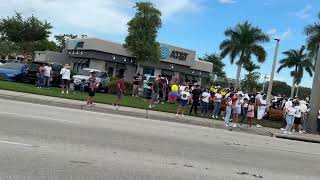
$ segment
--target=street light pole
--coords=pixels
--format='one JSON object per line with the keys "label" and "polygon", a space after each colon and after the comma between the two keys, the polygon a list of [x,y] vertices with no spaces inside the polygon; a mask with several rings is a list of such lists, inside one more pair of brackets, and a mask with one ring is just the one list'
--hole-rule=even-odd
{"label": "street light pole", "polygon": [[319,42],[317,57],[316,55],[315,62],[316,66],[315,67],[313,83],[311,94],[310,103],[310,113],[308,119],[306,123],[306,129],[308,133],[312,133],[316,134],[317,132],[317,122],[320,106],[320,92],[319,94],[320,88],[320,44]]}
{"label": "street light pole", "polygon": [[265,87],[266,81],[268,77],[267,78],[267,74],[265,74],[263,82],[263,88],[262,92],[265,92]]}
{"label": "street light pole", "polygon": [[267,108],[271,107],[270,106],[271,93],[272,91],[273,82],[275,71],[277,59],[278,51],[280,43],[280,39],[273,39],[276,41],[276,45],[275,49],[273,62],[271,76],[270,74],[270,79],[268,88],[266,102],[267,100]]}

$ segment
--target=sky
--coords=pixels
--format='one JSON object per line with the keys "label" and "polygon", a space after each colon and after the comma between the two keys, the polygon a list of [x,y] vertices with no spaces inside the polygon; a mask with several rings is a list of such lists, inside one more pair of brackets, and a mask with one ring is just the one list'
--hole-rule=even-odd
{"label": "sky", "polygon": [[[207,53],[219,53],[219,44],[225,39],[224,32],[227,28],[234,27],[238,23],[243,22],[247,20],[255,26],[258,26],[272,37],[281,38],[278,61],[283,57],[282,52],[291,49],[298,49],[305,44],[306,37],[303,33],[303,29],[307,25],[317,21],[317,15],[320,11],[320,0],[150,0],[162,13],[162,26],[159,32],[157,41],[197,51],[197,57],[202,57]],[[14,15],[14,11],[20,12],[25,16],[29,16],[33,14],[43,20],[47,20],[53,26],[51,39],[56,34],[64,33],[85,34],[90,37],[94,37],[121,43],[123,43],[127,33],[127,22],[133,17],[135,12],[133,8],[135,0],[42,0],[0,0],[0,16],[3,17]],[[265,74],[270,75],[275,45],[275,41],[268,43],[262,44],[268,53],[266,63],[260,64],[261,68],[259,71],[264,77]],[[226,65],[225,69],[226,73],[229,78],[235,78],[236,74],[236,65],[231,65],[228,57],[224,59]],[[291,84],[290,70],[286,70],[275,74],[275,79],[285,81],[289,84]],[[312,79],[306,73],[301,85],[308,87],[312,87]],[[247,73],[243,70],[241,76],[243,77]]]}

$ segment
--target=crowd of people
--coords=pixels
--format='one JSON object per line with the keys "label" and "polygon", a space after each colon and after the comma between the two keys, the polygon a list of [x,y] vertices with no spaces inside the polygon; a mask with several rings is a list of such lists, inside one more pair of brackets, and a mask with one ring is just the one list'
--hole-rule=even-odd
{"label": "crowd of people", "polygon": [[[153,108],[158,103],[165,103],[163,102],[173,103],[178,102],[178,105],[176,113],[177,118],[183,117],[189,104],[190,108],[189,115],[193,115],[206,117],[210,116],[214,119],[220,118],[224,119],[225,126],[234,128],[247,122],[247,127],[252,127],[252,120],[255,118],[258,122],[255,127],[261,128],[261,122],[268,114],[266,95],[262,92],[248,94],[245,90],[241,91],[241,90],[236,91],[228,88],[223,88],[219,86],[209,87],[201,86],[196,83],[192,84],[186,82],[179,84],[174,81],[168,82],[165,78],[158,76],[154,82],[149,82],[146,77],[143,77],[138,74],[134,76],[132,97],[138,96],[139,89],[143,88],[143,96],[149,100],[149,109]],[[275,109],[283,111],[284,116],[281,131],[282,129],[284,134],[290,134],[294,131],[301,133],[305,132],[306,127],[305,123],[310,110],[309,105],[309,99],[301,100],[299,98],[291,99],[284,96],[281,101],[270,104],[269,103],[270,109]],[[177,84],[179,88],[178,92],[173,91],[171,87]],[[120,88],[118,84],[119,92],[123,92]],[[319,122],[320,120],[320,110],[319,112]],[[119,96],[122,97],[123,94]]]}
{"label": "crowd of people", "polygon": [[[169,81],[161,76],[157,76],[154,81],[150,81],[147,77],[143,77],[138,73],[133,78],[132,96],[135,97],[139,96],[139,92],[142,90],[142,96],[149,101],[149,107],[150,109],[156,106],[156,104],[164,104],[164,102],[173,103],[178,103],[176,114],[176,118],[183,117],[188,105],[190,105],[189,115],[192,115],[206,117],[210,116],[214,119],[222,118],[226,127],[235,127],[240,126],[246,122],[248,127],[252,127],[252,121],[255,117],[259,122],[255,125],[260,129],[262,120],[267,114],[267,107],[266,96],[262,91],[254,94],[250,94],[240,90],[236,91],[232,89],[215,86],[208,87],[200,85],[196,83],[193,84],[184,82],[179,85],[176,80]],[[309,105],[309,99],[301,100],[297,97],[293,99],[282,97],[282,100],[269,105],[272,109],[282,110],[284,115],[281,129],[284,134],[291,134],[295,131],[300,133],[304,133],[306,128],[306,122],[310,110]],[[37,73],[37,88],[50,87],[50,79],[52,72],[52,68],[48,65],[43,64],[39,69],[39,73]],[[69,91],[74,91],[74,85],[70,77],[70,65],[65,65],[60,72],[62,84],[61,83],[62,93],[69,93]],[[94,97],[99,84],[96,78],[96,72],[92,71],[88,82],[88,91],[87,106],[93,106]],[[125,92],[125,82],[122,76],[118,78],[117,85],[117,100],[113,103],[118,109]],[[318,130],[320,133],[320,111],[319,109],[318,126]],[[172,86],[178,86],[177,91],[172,90]]]}

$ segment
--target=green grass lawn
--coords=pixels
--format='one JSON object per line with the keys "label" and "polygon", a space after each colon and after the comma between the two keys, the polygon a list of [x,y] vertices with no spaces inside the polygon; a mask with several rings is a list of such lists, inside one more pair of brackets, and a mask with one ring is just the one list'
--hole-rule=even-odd
{"label": "green grass lawn", "polygon": [[[30,84],[18,83],[14,82],[0,81],[0,89],[21,92],[35,94],[48,96],[64,98],[83,101],[87,101],[86,100],[88,94],[85,92],[76,91],[76,94],[61,94],[61,89],[57,88],[51,88],[49,89],[45,88],[37,89],[34,85]],[[138,97],[137,98],[129,96],[124,96],[122,102],[122,106],[133,107],[135,108],[146,109],[148,108],[148,103],[145,99]],[[95,103],[111,104],[115,101],[117,97],[113,95],[101,93],[97,93],[95,99]],[[164,104],[157,104],[155,108],[151,109],[153,110],[172,113],[176,113],[177,104],[172,104],[166,103]],[[261,125],[266,126],[264,127],[280,128],[281,124],[280,122],[270,121],[265,119]],[[255,124],[258,122],[255,120],[253,120],[253,124]],[[189,107],[186,111],[188,113],[189,111]]]}
{"label": "green grass lawn", "polygon": [[[39,89],[34,86],[35,85],[30,84],[18,83],[14,82],[0,81],[0,89],[21,92],[35,94],[48,96],[64,98],[76,100],[86,101],[87,95],[89,95],[85,92],[76,91],[75,94],[69,93],[71,94],[61,94],[61,89],[59,88],[49,88],[51,89],[43,88]],[[124,96],[122,101],[122,105],[124,106],[138,108],[143,109],[147,109],[148,107],[148,103],[145,99],[138,97]],[[95,97],[95,103],[111,104],[116,100],[117,96],[103,93],[97,93]],[[166,104],[159,104],[152,110],[174,113],[176,110],[177,106],[178,105],[174,104],[164,103]]]}

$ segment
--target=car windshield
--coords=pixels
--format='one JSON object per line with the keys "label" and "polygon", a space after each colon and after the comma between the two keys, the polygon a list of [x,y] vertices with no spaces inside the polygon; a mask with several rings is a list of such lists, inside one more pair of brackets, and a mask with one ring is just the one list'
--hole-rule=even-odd
{"label": "car windshield", "polygon": [[1,64],[1,68],[10,69],[17,70],[21,70],[24,65],[25,64],[13,63],[7,63],[2,65]]}
{"label": "car windshield", "polygon": [[[78,75],[90,76],[90,71],[92,70],[83,70],[79,71]],[[96,77],[101,78],[106,74],[103,72],[96,72]]]}
{"label": "car windshield", "polygon": [[31,65],[30,63],[29,70],[30,71],[38,71],[40,66],[40,64],[38,63],[32,63]]}

